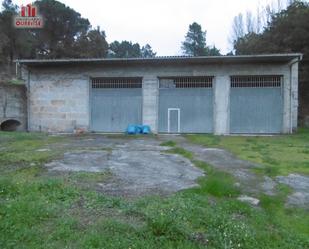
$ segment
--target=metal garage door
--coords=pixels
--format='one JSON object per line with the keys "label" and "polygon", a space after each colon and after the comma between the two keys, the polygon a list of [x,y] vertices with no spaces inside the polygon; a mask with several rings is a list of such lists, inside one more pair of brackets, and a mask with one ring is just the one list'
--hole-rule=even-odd
{"label": "metal garage door", "polygon": [[230,112],[230,133],[279,133],[282,131],[283,113],[283,105],[282,88],[283,76],[233,76],[231,79]]}
{"label": "metal garage door", "polygon": [[142,120],[142,78],[93,78],[91,86],[91,130],[99,132],[124,132],[129,124],[141,124]]}
{"label": "metal garage door", "polygon": [[213,77],[169,77],[169,78],[160,78],[159,101],[159,132],[166,133],[211,133],[213,130]]}

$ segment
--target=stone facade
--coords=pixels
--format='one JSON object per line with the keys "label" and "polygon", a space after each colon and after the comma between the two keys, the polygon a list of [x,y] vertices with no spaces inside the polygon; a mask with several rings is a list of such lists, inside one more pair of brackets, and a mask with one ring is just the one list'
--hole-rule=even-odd
{"label": "stone facade", "polygon": [[291,63],[260,63],[256,62],[252,63],[230,63],[226,64],[214,63],[198,63],[185,65],[181,64],[173,63],[163,65],[159,63],[153,65],[124,63],[115,65],[86,64],[74,65],[35,67],[31,67],[31,70],[24,70],[23,77],[27,81],[28,93],[28,127],[30,131],[65,132],[70,132],[80,128],[90,131],[90,79],[93,77],[143,77],[143,122],[150,125],[153,132],[157,133],[158,127],[158,101],[159,97],[158,82],[159,77],[182,76],[214,76],[215,81],[214,92],[214,130],[215,134],[229,134],[229,114],[230,76],[245,75],[283,75],[284,79],[283,96],[284,100],[283,115],[283,124],[282,133],[289,133],[297,127],[297,112],[298,100],[297,88],[298,78],[297,63],[294,63],[291,67]]}
{"label": "stone facade", "polygon": [[27,126],[27,108],[26,93],[26,89],[24,85],[1,84],[0,85],[0,124],[1,124],[9,120],[15,120],[19,122],[18,130],[26,130]]}
{"label": "stone facade", "polygon": [[28,97],[29,113],[28,118],[30,131],[63,132],[71,132],[75,129],[80,128],[84,128],[88,129],[89,123],[89,82],[87,77],[82,77],[81,75],[64,72],[60,73],[55,73],[55,75],[30,73],[29,77],[30,83],[28,86]]}

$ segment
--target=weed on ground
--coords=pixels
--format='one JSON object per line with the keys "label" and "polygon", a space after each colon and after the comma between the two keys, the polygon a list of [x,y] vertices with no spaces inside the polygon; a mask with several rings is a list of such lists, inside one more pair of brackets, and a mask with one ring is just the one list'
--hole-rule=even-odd
{"label": "weed on ground", "polygon": [[[2,171],[0,178],[0,248],[112,248],[190,248],[210,248],[214,249],[227,248],[297,248],[301,249],[309,248],[308,214],[302,209],[285,209],[283,202],[290,190],[284,186],[279,186],[279,195],[274,197],[260,196],[261,207],[253,207],[235,199],[242,191],[235,186],[234,180],[230,175],[213,169],[210,165],[200,161],[195,161],[193,155],[180,147],[174,146],[168,152],[180,154],[205,171],[205,176],[198,180],[199,186],[194,188],[182,191],[168,197],[150,196],[133,199],[110,197],[89,188],[85,188],[77,182],[95,183],[107,180],[109,174],[93,173],[79,173],[59,175],[47,175],[43,163],[60,155],[52,151],[43,151],[43,156],[36,153],[37,150],[65,140],[65,138],[55,138],[42,134],[10,133],[0,133],[0,167]],[[245,145],[251,143],[242,138],[237,143]],[[301,138],[297,138],[299,153],[303,153],[300,143]],[[255,143],[262,144],[258,138],[249,138]],[[279,163],[276,167],[282,164],[281,159],[276,157]],[[275,146],[268,140],[269,147]],[[220,138],[219,144],[226,138]],[[14,165],[10,170],[2,170],[7,169]],[[275,157],[271,152],[270,157]]]}
{"label": "weed on ground", "polygon": [[244,136],[226,136],[200,135],[187,135],[186,137],[189,141],[207,147],[214,147],[227,149],[242,159],[254,162],[264,166],[264,168],[258,169],[256,172],[260,171],[261,174],[265,174],[269,176],[284,175],[292,173],[309,174],[309,129],[301,128],[297,133],[290,135],[264,136],[255,136],[250,137]]}

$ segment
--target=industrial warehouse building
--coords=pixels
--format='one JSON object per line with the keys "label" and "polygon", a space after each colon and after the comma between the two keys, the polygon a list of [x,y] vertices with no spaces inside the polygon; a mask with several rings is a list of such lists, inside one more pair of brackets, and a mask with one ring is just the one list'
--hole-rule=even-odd
{"label": "industrial warehouse building", "polygon": [[28,121],[27,126],[29,131],[64,132],[72,132],[76,129],[82,129],[95,132],[124,132],[129,124],[142,124],[149,125],[154,133],[203,133],[226,134],[250,133],[257,134],[290,133],[297,128],[298,98],[298,63],[301,59],[301,54],[274,54],[272,55],[240,56],[131,58],[119,59],[70,59],[48,60],[19,60],[17,63],[21,77],[25,80],[27,88],[27,111]]}

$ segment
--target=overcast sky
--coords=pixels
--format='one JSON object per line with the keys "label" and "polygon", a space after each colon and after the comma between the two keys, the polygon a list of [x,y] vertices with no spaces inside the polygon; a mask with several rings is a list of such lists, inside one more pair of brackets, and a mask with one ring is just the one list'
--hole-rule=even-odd
{"label": "overcast sky", "polygon": [[[98,25],[106,32],[108,42],[126,40],[137,42],[141,45],[149,43],[158,55],[176,55],[181,53],[181,44],[190,24],[194,21],[202,25],[202,29],[207,30],[207,45],[216,45],[221,51],[224,54],[231,50],[231,46],[227,40],[231,31],[231,24],[234,16],[241,12],[251,11],[255,13],[258,6],[264,6],[269,3],[273,2],[273,0],[176,0],[89,0],[85,1],[73,0],[60,0],[60,1],[76,10],[84,17],[89,19],[91,23],[94,27]],[[31,2],[26,0],[12,0],[19,5]]]}

